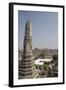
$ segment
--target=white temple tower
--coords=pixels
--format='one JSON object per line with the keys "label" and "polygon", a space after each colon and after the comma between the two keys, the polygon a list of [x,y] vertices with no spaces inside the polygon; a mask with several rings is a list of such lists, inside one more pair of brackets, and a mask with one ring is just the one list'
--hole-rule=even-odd
{"label": "white temple tower", "polygon": [[32,31],[31,22],[28,20],[25,25],[25,33],[23,45],[23,50],[22,61],[19,62],[19,79],[23,79],[34,78],[38,77],[38,74],[36,69],[34,65],[34,59],[32,53]]}

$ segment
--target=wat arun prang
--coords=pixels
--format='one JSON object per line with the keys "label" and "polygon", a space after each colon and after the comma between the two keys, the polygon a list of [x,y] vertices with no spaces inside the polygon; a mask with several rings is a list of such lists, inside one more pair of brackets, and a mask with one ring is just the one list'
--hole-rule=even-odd
{"label": "wat arun prang", "polygon": [[19,76],[18,74],[19,78],[18,76],[19,79],[24,79],[37,78],[38,76],[37,70],[36,69],[34,65],[34,59],[32,53],[32,33],[31,22],[28,20],[27,19],[25,26],[25,33],[23,45],[23,52],[22,59],[23,60],[19,61]]}

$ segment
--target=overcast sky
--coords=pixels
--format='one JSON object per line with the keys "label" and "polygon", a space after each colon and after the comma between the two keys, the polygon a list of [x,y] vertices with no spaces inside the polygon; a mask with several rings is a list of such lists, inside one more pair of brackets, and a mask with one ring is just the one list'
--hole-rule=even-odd
{"label": "overcast sky", "polygon": [[23,44],[25,29],[25,24],[28,18],[30,19],[32,26],[32,48],[55,48],[53,49],[58,48],[58,13],[56,12],[45,12],[31,11],[18,11],[18,46],[21,50],[23,48]]}

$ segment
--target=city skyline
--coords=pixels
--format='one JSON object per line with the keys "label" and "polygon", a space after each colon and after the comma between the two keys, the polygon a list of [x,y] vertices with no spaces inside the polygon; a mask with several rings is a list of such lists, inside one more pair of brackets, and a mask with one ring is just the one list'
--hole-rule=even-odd
{"label": "city skyline", "polygon": [[33,50],[35,48],[45,48],[52,49],[50,48],[55,49],[59,48],[58,47],[58,13],[56,12],[45,12],[31,11],[18,11],[18,48],[23,49],[23,43],[25,31],[25,24],[28,19],[31,21],[32,27],[32,46]]}

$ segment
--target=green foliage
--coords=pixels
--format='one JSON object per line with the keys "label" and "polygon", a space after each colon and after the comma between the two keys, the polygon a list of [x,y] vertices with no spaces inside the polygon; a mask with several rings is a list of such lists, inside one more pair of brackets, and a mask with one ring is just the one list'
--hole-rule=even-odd
{"label": "green foliage", "polygon": [[44,63],[44,64],[43,66],[45,70],[47,70],[48,64],[49,63]]}
{"label": "green foliage", "polygon": [[53,55],[53,60],[57,61],[58,59],[58,55],[56,54]]}

